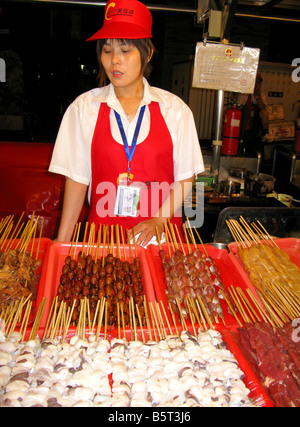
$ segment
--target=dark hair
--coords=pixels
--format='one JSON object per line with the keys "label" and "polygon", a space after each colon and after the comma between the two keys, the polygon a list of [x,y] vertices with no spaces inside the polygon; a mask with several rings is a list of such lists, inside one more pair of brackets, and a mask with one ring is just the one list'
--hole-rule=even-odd
{"label": "dark hair", "polygon": [[[148,62],[149,55],[151,56],[155,52],[155,48],[153,44],[151,39],[147,38],[145,39],[118,39],[119,42],[124,43],[135,46],[139,50],[141,58],[141,70],[145,78],[149,77],[152,70],[152,65],[151,67],[150,61]],[[99,86],[101,87],[105,86],[107,81],[107,77],[105,71],[101,62],[101,55],[103,47],[107,40],[108,39],[99,39],[96,46],[97,52],[97,57],[99,65],[99,76],[98,74],[99,82]]]}

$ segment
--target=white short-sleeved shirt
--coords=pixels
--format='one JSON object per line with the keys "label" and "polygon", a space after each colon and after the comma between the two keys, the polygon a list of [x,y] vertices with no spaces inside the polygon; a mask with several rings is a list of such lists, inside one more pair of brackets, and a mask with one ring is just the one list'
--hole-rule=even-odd
{"label": "white short-sleeved shirt", "polygon": [[[127,119],[122,107],[117,98],[112,83],[105,87],[93,89],[79,96],[68,108],[61,123],[53,153],[49,171],[63,175],[88,186],[91,182],[91,145],[101,103],[105,102],[111,108],[110,117],[112,136],[118,143],[123,144],[119,128],[113,110],[117,111],[121,115],[124,129],[129,145],[132,141],[140,108],[144,105],[148,105],[153,101],[159,103],[161,112],[170,133],[173,143],[174,181],[184,180],[204,171],[204,164],[193,115],[189,107],[177,96],[167,91],[150,86],[144,78],[144,97],[134,118],[130,123]],[[137,143],[142,143],[148,135],[150,128],[150,115],[149,108],[146,108]]]}

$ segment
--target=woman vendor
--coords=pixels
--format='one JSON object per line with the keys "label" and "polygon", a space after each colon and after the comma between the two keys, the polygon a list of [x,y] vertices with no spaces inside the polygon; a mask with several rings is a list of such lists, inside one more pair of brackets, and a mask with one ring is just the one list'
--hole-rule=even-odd
{"label": "woman vendor", "polygon": [[[113,225],[118,224],[129,231],[130,239],[134,229],[137,244],[147,245],[158,229],[160,237],[168,218],[181,229],[182,221],[180,212],[184,199],[191,189],[196,175],[204,170],[203,160],[193,116],[188,106],[178,97],[164,90],[150,86],[146,79],[149,75],[150,63],[154,50],[152,42],[152,16],[147,7],[136,0],[111,0],[106,4],[103,27],[88,40],[97,40],[97,51],[100,68],[100,87],[80,95],[68,108],[63,118],[57,138],[49,170],[66,176],[66,182],[62,216],[57,241],[70,241],[87,195],[90,203],[89,223]],[[103,86],[107,77],[111,83]]]}

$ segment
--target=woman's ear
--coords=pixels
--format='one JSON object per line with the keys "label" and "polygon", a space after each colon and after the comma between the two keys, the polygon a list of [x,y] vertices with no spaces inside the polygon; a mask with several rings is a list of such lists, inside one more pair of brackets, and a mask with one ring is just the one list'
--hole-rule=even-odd
{"label": "woman's ear", "polygon": [[149,51],[147,63],[149,63],[151,61],[154,51],[154,49],[153,48],[149,48]]}

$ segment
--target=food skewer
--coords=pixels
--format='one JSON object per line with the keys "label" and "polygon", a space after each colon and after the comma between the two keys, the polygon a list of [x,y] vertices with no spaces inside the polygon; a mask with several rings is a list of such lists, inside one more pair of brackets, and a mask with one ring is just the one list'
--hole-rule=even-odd
{"label": "food skewer", "polygon": [[35,319],[34,323],[32,327],[31,333],[29,337],[29,340],[33,339],[36,337],[41,320],[43,314],[46,306],[47,301],[47,297],[43,297],[38,309],[37,314],[35,317]]}
{"label": "food skewer", "polygon": [[[21,231],[24,225],[24,223],[20,224],[21,221],[24,215],[24,212],[23,212],[18,221],[18,222],[15,227],[15,231],[13,232],[11,237],[8,243],[5,248],[5,252],[7,252],[13,247],[14,243]],[[19,228],[19,224],[20,226]],[[0,240],[1,242],[1,238]],[[1,248],[2,250],[2,247]]]}
{"label": "food skewer", "polygon": [[163,337],[166,337],[167,334],[166,331],[162,316],[161,312],[160,307],[157,301],[155,301],[155,305],[156,311],[158,315],[158,319],[162,333],[163,333]]}
{"label": "food skewer", "polygon": [[[254,324],[255,321],[261,321],[261,320],[257,313],[254,309],[250,302],[246,296],[243,292],[241,288],[240,289],[238,286],[237,291],[240,295],[244,302],[245,306],[247,309],[249,314],[250,314]],[[252,312],[252,316],[251,314]]]}
{"label": "food skewer", "polygon": [[142,336],[142,340],[144,344],[145,342],[145,338],[144,333],[143,326],[140,313],[138,305],[136,303],[136,311],[138,316],[139,324]]}
{"label": "food skewer", "polygon": [[238,295],[237,294],[236,290],[232,285],[231,289],[229,286],[228,290],[241,316],[244,321],[245,322],[249,323],[251,322],[250,319],[247,314],[246,314],[242,304]]}

